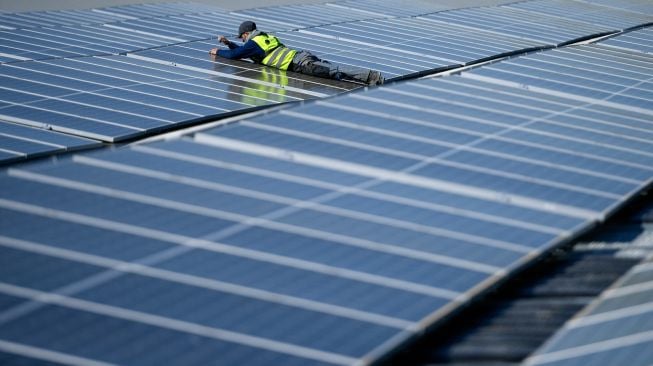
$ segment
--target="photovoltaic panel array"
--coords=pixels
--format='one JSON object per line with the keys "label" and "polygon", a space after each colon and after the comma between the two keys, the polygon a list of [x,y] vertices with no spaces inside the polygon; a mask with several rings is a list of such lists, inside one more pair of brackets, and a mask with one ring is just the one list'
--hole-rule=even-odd
{"label": "photovoltaic panel array", "polygon": [[[653,145],[650,141],[650,114],[639,114],[593,103],[534,92],[525,94],[531,98],[519,99],[520,89],[498,86],[465,78],[448,78],[443,80],[404,84],[341,97],[335,101],[318,101],[313,105],[281,112],[277,115],[248,119],[236,125],[216,130],[218,136],[328,158],[328,154],[339,154],[340,160],[363,165],[402,171],[424,160],[428,160],[410,173],[426,179],[435,179],[455,185],[473,186],[479,189],[499,190],[504,194],[520,196],[524,204],[538,206],[537,200],[553,200],[557,204],[574,206],[565,211],[589,217],[600,216],[618,204],[621,197],[632,192],[650,179],[650,166],[646,163],[653,153]],[[514,162],[500,158],[495,154],[509,154],[513,145],[503,146],[502,150],[492,150],[488,159],[484,150],[471,152],[451,144],[449,138],[443,136],[435,143],[419,144],[385,136],[383,129],[375,130],[379,122],[374,111],[382,111],[387,114],[412,117],[420,120],[437,119],[436,125],[444,130],[481,131],[481,141],[465,141],[475,147],[494,146],[489,140],[496,135],[511,142],[529,142],[539,147],[529,155],[533,161]],[[569,162],[577,155],[590,155],[600,160],[587,165]],[[537,149],[544,146],[562,148],[565,153],[555,158]],[[557,172],[558,167],[570,164],[584,172],[579,175]],[[613,180],[627,176],[636,181],[618,183]],[[514,100],[523,100],[527,105],[521,108]],[[372,125],[359,126],[367,117]],[[607,158],[621,167],[603,163]],[[327,142],[319,143],[320,136],[328,137]],[[550,172],[543,166],[554,165]],[[568,147],[573,140],[578,146]],[[393,133],[399,134],[404,130],[396,129]],[[484,94],[497,93],[494,97]],[[303,140],[315,140],[310,144]]]}
{"label": "photovoltaic panel array", "polygon": [[119,6],[115,6],[96,9],[93,9],[94,12],[116,15],[122,19],[145,18],[162,17],[186,14],[221,12],[227,12],[217,6],[200,3],[186,2],[168,2],[170,3],[135,4]]}
{"label": "photovoltaic panel array", "polygon": [[643,52],[649,54],[653,54],[653,27],[648,27],[621,34],[599,42],[600,45],[615,47],[621,49]]}
{"label": "photovoltaic panel array", "polygon": [[653,21],[653,14],[644,14],[612,7],[570,0],[533,0],[504,5],[508,7],[525,10],[536,13],[548,14],[558,17],[584,22],[595,25],[611,27],[617,30],[626,29],[652,23]]}
{"label": "photovoltaic panel array", "polygon": [[[218,35],[232,35],[236,33],[239,25],[244,21],[250,19],[244,16],[225,13],[213,12],[215,13],[197,14],[186,14],[152,19],[144,18],[132,19],[114,23],[107,25],[112,28],[139,34],[150,34],[165,37],[173,42],[169,43],[179,43],[197,40],[205,40],[210,38],[214,38]],[[257,22],[257,26],[263,29],[282,30],[293,29],[292,25],[275,21],[270,21],[262,20]]]}
{"label": "photovoltaic panel array", "polygon": [[93,11],[90,9],[83,9],[81,10],[41,11],[29,12],[24,12],[0,13],[0,29],[6,30],[17,29],[41,27],[60,27],[93,24],[100,24],[125,19],[119,15]]}
{"label": "photovoltaic panel array", "polygon": [[583,0],[586,2],[594,4],[601,5],[612,8],[627,10],[633,12],[642,14],[653,15],[653,5],[649,1],[643,0],[622,0],[618,1],[612,0]]}
{"label": "photovoltaic panel array", "polygon": [[[570,227],[582,225],[582,219],[461,196],[463,203],[481,208],[504,207],[503,214],[541,216],[554,225],[529,225],[523,221],[485,217],[467,208],[418,201],[419,194],[456,201],[456,195],[397,182],[371,189],[351,189],[370,181],[366,176],[218,147],[191,140],[180,140],[85,157],[79,156],[71,163],[39,169],[14,169],[0,180],[0,205],[2,213],[0,292],[11,300],[2,314],[1,346],[18,344],[104,362],[122,363],[155,356],[154,362],[178,364],[351,364],[373,360],[395,343],[422,330],[422,321],[466,300],[468,294],[534,249],[539,240],[551,241]],[[436,217],[459,226],[478,222],[492,233],[459,233],[454,229],[428,226]],[[153,336],[165,338],[170,354],[141,353]],[[530,244],[489,239],[503,232],[511,236],[528,233]],[[89,338],[117,345],[108,353],[89,346]],[[55,329],[67,334],[63,342],[52,342]],[[35,225],[49,229],[41,233],[26,229]],[[71,330],[86,322],[84,335]],[[422,217],[416,223],[405,220],[415,213]],[[89,337],[108,329],[113,330],[103,337]],[[46,293],[59,293],[58,297],[42,297]],[[150,336],[129,337],[134,332]],[[36,333],[26,320],[41,330]],[[411,193],[391,192],[399,188]]]}
{"label": "photovoltaic panel array", "polygon": [[19,61],[74,57],[96,55],[104,55],[115,54],[167,45],[177,42],[167,37],[151,34],[138,34],[131,31],[112,27],[93,25],[76,25],[53,28],[28,28],[13,30],[0,31],[0,40],[2,44],[0,48],[0,62],[5,63]]}
{"label": "photovoltaic panel array", "polygon": [[[383,19],[328,25],[288,32],[274,32],[290,48],[310,50],[323,59],[342,64],[373,69],[381,71],[388,80],[459,66],[502,54],[527,49],[538,48],[541,43],[486,32],[433,22],[417,18],[409,19]],[[133,53],[139,56],[161,61],[207,69],[215,67],[206,56],[206,50],[215,45],[203,41],[180,45],[160,48]],[[379,31],[383,33],[384,37],[381,43],[377,40]],[[429,36],[410,37],[417,32]],[[217,58],[215,62],[222,63],[223,59]]]}
{"label": "photovoltaic panel array", "polygon": [[[22,29],[8,29],[0,32],[0,38],[3,42],[0,52],[3,62],[40,59],[113,54],[123,53],[202,39],[214,38],[218,34],[233,34],[240,23],[248,18],[231,14],[213,7],[187,3],[171,3],[169,4],[147,4],[87,10],[92,14],[111,14],[115,16],[97,24],[88,24],[80,20],[76,23],[65,18],[60,22],[61,26],[53,27],[48,23]],[[285,23],[261,20],[261,26],[271,29],[292,29]],[[28,13],[18,13],[23,16],[38,17],[38,14]],[[53,12],[52,17],[63,17],[62,12]]]}
{"label": "photovoltaic panel array", "polygon": [[60,59],[14,63],[0,67],[0,102],[5,103],[0,109],[0,119],[104,141],[113,142],[145,135],[217,116],[226,116],[235,111],[240,111],[268,105],[300,100],[322,94],[289,87],[282,87],[277,84],[225,73],[207,74],[120,56]]}
{"label": "photovoltaic panel array", "polygon": [[[644,122],[650,122],[651,111],[650,107],[653,102],[653,83],[650,79],[650,71],[653,64],[653,56],[634,51],[622,50],[598,44],[562,48],[515,58],[476,69],[463,75],[488,81],[519,86],[554,95],[566,96],[591,103],[626,110]],[[632,134],[637,137],[638,133],[633,130]]]}
{"label": "photovoltaic panel array", "polygon": [[[35,354],[120,364],[147,357],[147,362],[177,364],[323,364],[348,365],[373,363],[541,254],[597,223],[650,183],[653,176],[650,107],[633,108],[566,93],[558,95],[519,84],[480,80],[475,71],[458,76],[397,83],[285,108],[175,140],[130,146],[124,149],[76,156],[67,162],[10,169],[0,177],[0,259],[0,291],[7,305],[0,311],[0,350],[30,357]],[[166,352],[143,352],[164,338]],[[586,47],[569,48],[582,55]],[[89,339],[101,339],[92,348]]]}
{"label": "photovoltaic panel array", "polygon": [[636,267],[621,281],[620,285],[607,291],[587,310],[572,320],[533,356],[524,363],[530,366],[541,365],[554,366],[590,364],[599,366],[606,365],[626,364],[636,366],[649,366],[653,357],[653,336],[651,329],[653,322],[653,262],[649,261]]}
{"label": "photovoltaic panel array", "polygon": [[410,17],[449,9],[446,5],[433,2],[399,1],[381,0],[347,0],[345,1],[338,1],[327,3],[327,5],[337,7],[353,10],[363,11],[369,14],[379,15],[385,17]]}
{"label": "photovoltaic panel array", "polygon": [[66,151],[73,151],[85,148],[100,147],[101,143],[97,141],[68,135],[46,130],[33,128],[15,124],[0,121],[0,164],[16,162],[28,158],[43,156]]}
{"label": "photovoltaic panel array", "polygon": [[440,12],[424,16],[423,18],[440,22],[473,28],[542,43],[544,45],[558,45],[597,35],[614,32],[615,29],[602,25],[589,24],[575,20],[562,18],[556,16],[540,13],[535,13],[507,6],[495,6],[463,9]]}
{"label": "photovoltaic panel array", "polygon": [[290,29],[311,27],[329,24],[347,22],[382,17],[386,16],[379,14],[373,14],[355,9],[330,6],[332,4],[301,4],[293,5],[289,5],[265,7],[241,10],[231,13],[249,19],[254,20],[258,26],[259,21],[273,21],[285,24],[291,27]]}

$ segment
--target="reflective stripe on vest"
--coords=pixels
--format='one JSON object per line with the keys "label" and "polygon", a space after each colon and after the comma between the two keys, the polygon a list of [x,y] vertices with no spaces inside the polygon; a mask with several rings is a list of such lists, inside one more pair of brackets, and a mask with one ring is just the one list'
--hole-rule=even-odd
{"label": "reflective stripe on vest", "polygon": [[293,58],[297,51],[287,48],[281,43],[277,37],[265,34],[260,34],[251,39],[262,48],[266,55],[261,62],[262,64],[283,70],[287,70]]}

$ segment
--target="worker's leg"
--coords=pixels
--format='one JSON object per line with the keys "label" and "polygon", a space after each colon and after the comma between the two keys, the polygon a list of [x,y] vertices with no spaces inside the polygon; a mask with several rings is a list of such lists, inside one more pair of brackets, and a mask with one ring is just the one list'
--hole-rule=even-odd
{"label": "worker's leg", "polygon": [[363,83],[367,83],[370,76],[371,70],[363,68],[341,65],[324,60],[319,59],[319,58],[307,51],[302,51],[297,53],[293,60],[293,71],[299,72],[304,74],[339,80],[349,80],[358,81]]}

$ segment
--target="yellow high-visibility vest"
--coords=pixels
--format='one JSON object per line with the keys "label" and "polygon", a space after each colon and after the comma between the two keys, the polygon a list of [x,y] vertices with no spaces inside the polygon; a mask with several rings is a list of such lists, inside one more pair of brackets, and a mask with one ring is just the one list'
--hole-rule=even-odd
{"label": "yellow high-visibility vest", "polygon": [[263,33],[261,33],[252,38],[253,41],[262,48],[266,55],[260,63],[283,70],[288,70],[293,58],[297,52],[284,46],[277,37]]}

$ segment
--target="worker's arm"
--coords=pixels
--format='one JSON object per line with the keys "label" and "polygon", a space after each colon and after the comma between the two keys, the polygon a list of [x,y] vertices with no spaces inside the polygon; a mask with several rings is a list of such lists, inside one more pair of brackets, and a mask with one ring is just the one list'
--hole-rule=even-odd
{"label": "worker's arm", "polygon": [[251,58],[252,56],[261,58],[265,56],[264,52],[255,42],[250,40],[241,46],[239,46],[231,42],[226,45],[231,49],[227,50],[214,48],[209,52],[212,54],[231,59],[236,59]]}

